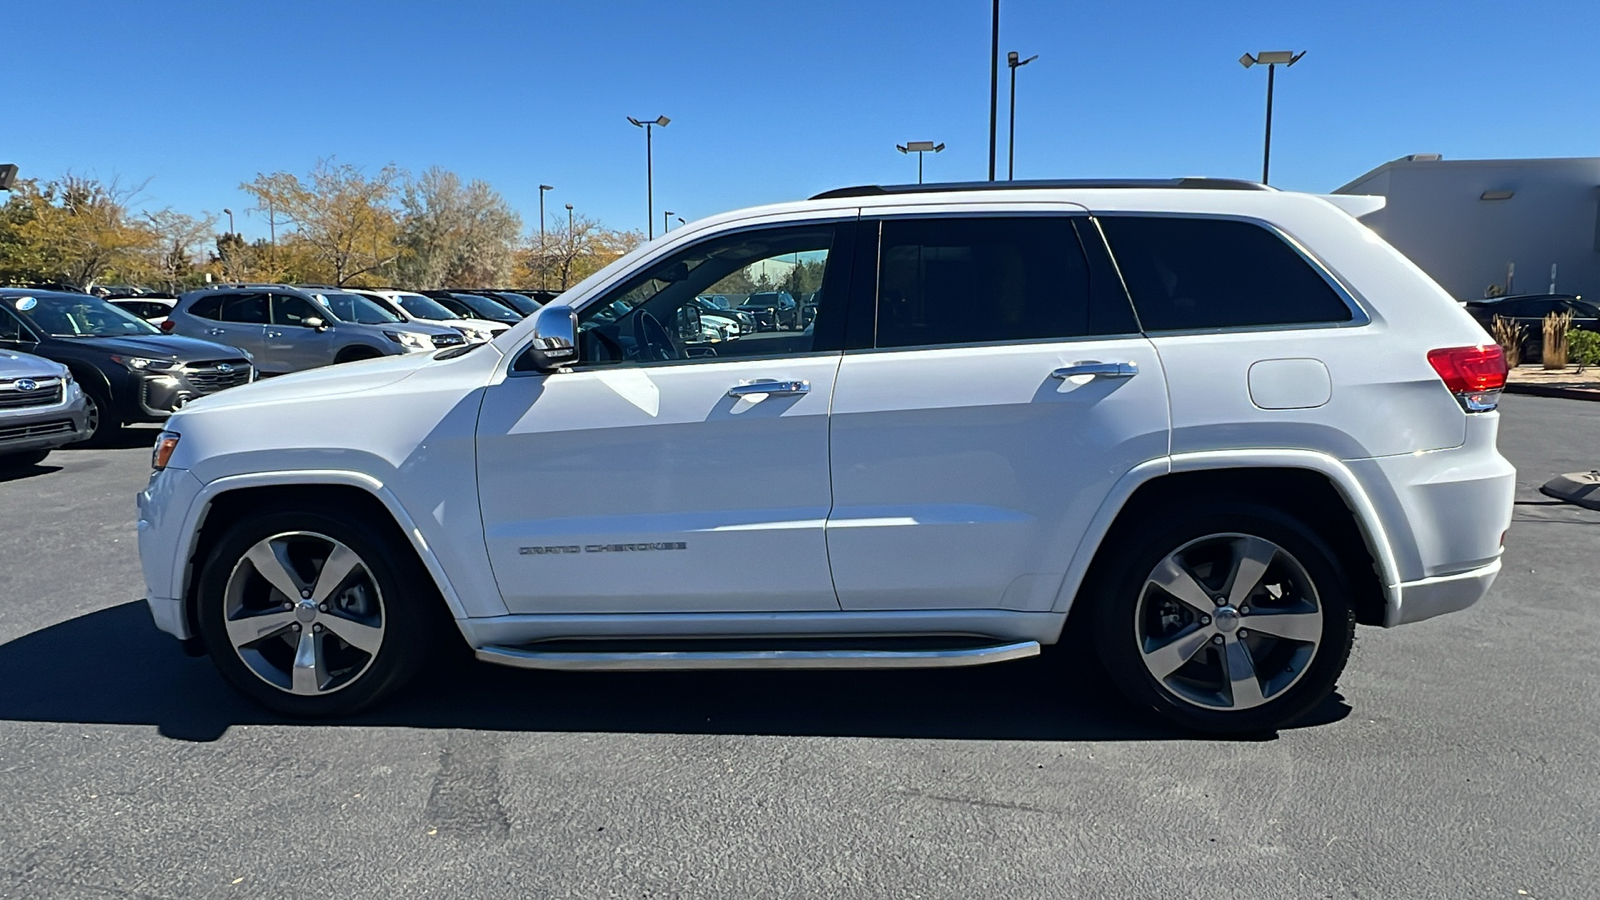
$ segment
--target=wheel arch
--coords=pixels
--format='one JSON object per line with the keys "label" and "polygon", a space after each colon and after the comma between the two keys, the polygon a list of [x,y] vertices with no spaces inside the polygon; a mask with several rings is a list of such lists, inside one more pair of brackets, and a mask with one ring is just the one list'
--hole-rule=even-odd
{"label": "wheel arch", "polygon": [[1094,569],[1123,530],[1174,498],[1222,497],[1257,501],[1299,514],[1327,540],[1351,578],[1357,622],[1367,625],[1384,625],[1388,611],[1399,606],[1400,580],[1390,541],[1371,499],[1350,470],[1335,458],[1313,451],[1278,451],[1222,451],[1178,455],[1138,466],[1119,480],[1093,520],[1073,558],[1056,603],[1056,611],[1066,611],[1070,622],[1084,591],[1092,589]]}
{"label": "wheel arch", "polygon": [[460,599],[432,548],[400,503],[380,481],[362,473],[338,471],[300,471],[224,477],[208,483],[192,505],[184,531],[189,541],[184,553],[179,554],[174,584],[181,585],[185,626],[191,635],[198,635],[196,601],[201,570],[207,553],[222,533],[248,511],[274,507],[305,506],[357,511],[407,544],[424,565],[453,619],[460,620],[466,616]]}
{"label": "wheel arch", "polygon": [[380,358],[386,355],[382,349],[367,343],[355,342],[343,347],[335,353],[334,362],[339,363],[375,358]]}

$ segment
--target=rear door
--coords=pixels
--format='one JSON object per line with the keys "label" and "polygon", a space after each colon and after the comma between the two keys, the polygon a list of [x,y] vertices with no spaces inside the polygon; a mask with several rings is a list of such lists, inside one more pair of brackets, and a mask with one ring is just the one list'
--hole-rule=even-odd
{"label": "rear door", "polygon": [[265,353],[265,331],[269,319],[267,294],[263,292],[241,292],[221,295],[215,305],[208,302],[209,298],[202,298],[191,307],[191,313],[201,327],[199,337],[243,350],[249,355],[259,358]]}
{"label": "rear door", "polygon": [[1168,414],[1161,362],[1142,335],[1100,242],[1085,246],[1082,232],[1093,227],[1080,208],[1060,204],[1033,214],[987,213],[952,205],[860,223],[869,242],[856,256],[880,262],[852,294],[852,331],[835,388],[831,432],[834,507],[827,524],[827,545],[836,587],[843,609],[1051,609],[1084,530],[1117,479],[1134,466],[1167,453]]}

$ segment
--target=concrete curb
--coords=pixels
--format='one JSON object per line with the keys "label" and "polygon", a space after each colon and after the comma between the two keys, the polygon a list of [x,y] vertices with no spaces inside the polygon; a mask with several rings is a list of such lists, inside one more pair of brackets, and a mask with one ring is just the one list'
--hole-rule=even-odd
{"label": "concrete curb", "polygon": [[1520,383],[1507,383],[1503,389],[1505,393],[1521,394],[1565,399],[1591,401],[1600,401],[1600,390],[1592,390]]}

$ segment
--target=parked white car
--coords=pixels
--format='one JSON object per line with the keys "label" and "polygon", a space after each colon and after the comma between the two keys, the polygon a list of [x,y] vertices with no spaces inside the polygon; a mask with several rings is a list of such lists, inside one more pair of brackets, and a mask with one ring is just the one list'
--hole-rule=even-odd
{"label": "parked white car", "polygon": [[[734,212],[683,227],[626,255],[491,343],[297,374],[199,399],[171,417],[140,505],[139,538],[150,607],[159,628],[207,651],[232,684],[290,716],[341,715],[379,699],[428,666],[436,637],[457,632],[485,662],[550,669],[965,666],[1030,656],[1070,635],[1083,635],[1123,692],[1173,721],[1202,731],[1254,731],[1288,724],[1331,693],[1359,624],[1394,627],[1471,606],[1491,587],[1510,515],[1515,471],[1495,450],[1504,362],[1497,346],[1441,288],[1345,210],[1373,209],[1371,198],[1328,198],[1192,178],[1152,183],[874,187],[829,192],[809,201]],[[820,305],[810,328],[755,333],[715,345],[683,340],[679,311],[699,294],[734,293],[761,273],[801,268],[821,273]]]}
{"label": "parked white car", "polygon": [[350,292],[366,296],[407,321],[452,328],[461,333],[471,343],[486,342],[510,329],[508,324],[481,319],[460,317],[430,297],[414,292],[383,289],[354,289]]}

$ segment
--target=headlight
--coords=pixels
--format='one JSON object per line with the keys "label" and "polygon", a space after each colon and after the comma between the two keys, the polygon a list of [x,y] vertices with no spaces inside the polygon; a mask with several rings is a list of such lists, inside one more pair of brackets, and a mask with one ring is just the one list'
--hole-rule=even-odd
{"label": "headlight", "polygon": [[112,355],[111,359],[123,365],[131,371],[135,372],[157,370],[167,370],[173,368],[177,365],[176,361],[138,357],[128,357]]}
{"label": "headlight", "polygon": [[152,468],[157,471],[165,470],[179,442],[181,436],[174,432],[164,431],[159,434],[152,453]]}
{"label": "headlight", "polygon": [[399,332],[385,331],[384,336],[410,350],[428,350],[434,347],[427,336],[411,332]]}
{"label": "headlight", "polygon": [[476,328],[468,326],[461,326],[456,329],[465,337],[468,342],[475,343],[483,343],[492,340],[493,334],[486,329]]}

